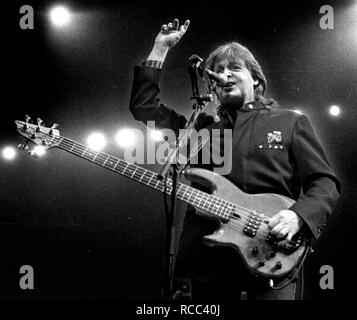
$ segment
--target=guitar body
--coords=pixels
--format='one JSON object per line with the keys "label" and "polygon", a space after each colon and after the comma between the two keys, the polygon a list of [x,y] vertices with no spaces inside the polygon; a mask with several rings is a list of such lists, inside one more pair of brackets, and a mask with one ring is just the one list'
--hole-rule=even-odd
{"label": "guitar body", "polygon": [[[238,251],[247,267],[251,273],[271,278],[285,277],[293,273],[302,261],[305,254],[309,250],[310,240],[302,231],[298,232],[287,245],[281,246],[277,244],[278,240],[273,237],[269,234],[267,219],[284,209],[288,209],[295,201],[285,196],[274,194],[248,194],[242,191],[227,179],[211,171],[195,168],[185,171],[185,177],[190,180],[202,184],[210,186],[214,195],[235,204],[244,211],[237,210],[237,214],[241,218],[221,219],[220,224],[220,228],[213,234],[204,237],[204,241],[207,245],[214,246],[227,246],[232,247]],[[196,208],[198,210],[198,214],[211,216],[209,213]],[[260,219],[258,214],[264,214],[265,218]],[[254,210],[245,210],[246,207]],[[253,224],[254,228],[248,227]]]}

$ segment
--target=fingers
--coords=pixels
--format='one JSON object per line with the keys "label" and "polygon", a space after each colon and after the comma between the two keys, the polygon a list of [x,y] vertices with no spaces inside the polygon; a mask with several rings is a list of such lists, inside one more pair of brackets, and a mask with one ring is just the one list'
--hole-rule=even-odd
{"label": "fingers", "polygon": [[174,19],[173,29],[177,31],[178,31],[179,27],[179,20],[178,19]]}
{"label": "fingers", "polygon": [[185,33],[187,30],[190,24],[190,20],[186,20],[184,24],[180,27],[180,31],[183,33]]}
{"label": "fingers", "polygon": [[287,227],[281,223],[278,224],[269,232],[277,238],[279,239],[285,237],[288,232],[289,231]]}
{"label": "fingers", "polygon": [[281,218],[278,214],[276,215],[274,215],[269,221],[268,227],[272,229],[273,228],[280,222]]}
{"label": "fingers", "polygon": [[291,241],[294,234],[292,232],[288,232],[290,233],[287,233],[286,237],[276,243],[280,246],[283,246],[289,244],[290,240]]}
{"label": "fingers", "polygon": [[161,28],[162,33],[163,32],[176,31],[180,31],[181,33],[185,33],[188,28],[190,21],[188,20],[186,20],[184,24],[180,26],[179,25],[179,21],[176,17],[173,22],[174,23],[170,22],[167,24],[163,24]]}

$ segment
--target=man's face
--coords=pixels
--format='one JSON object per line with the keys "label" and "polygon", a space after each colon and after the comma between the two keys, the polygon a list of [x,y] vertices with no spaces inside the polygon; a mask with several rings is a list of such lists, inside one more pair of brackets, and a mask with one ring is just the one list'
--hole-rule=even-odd
{"label": "man's face", "polygon": [[227,82],[224,86],[216,86],[216,93],[219,99],[223,105],[227,105],[236,107],[240,107],[246,103],[254,100],[254,87],[253,83],[254,81],[249,71],[246,67],[244,63],[239,61],[234,62],[224,59],[217,62],[214,67],[214,71],[224,77]]}

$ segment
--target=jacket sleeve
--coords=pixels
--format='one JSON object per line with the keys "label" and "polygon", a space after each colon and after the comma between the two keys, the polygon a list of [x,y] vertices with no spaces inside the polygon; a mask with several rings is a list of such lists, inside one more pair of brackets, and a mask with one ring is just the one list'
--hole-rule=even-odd
{"label": "jacket sleeve", "polygon": [[335,174],[331,168],[323,148],[316,134],[308,117],[302,114],[297,120],[294,127],[292,135],[292,151],[297,171],[302,187],[302,192],[297,200],[290,209],[297,213],[307,224],[315,239],[319,237],[323,229],[326,225],[329,217],[335,206],[340,195],[341,189],[340,184]]}
{"label": "jacket sleeve", "polygon": [[159,95],[160,91],[159,82],[161,73],[161,69],[141,66],[134,66],[134,76],[130,101],[130,110],[136,120],[142,121],[146,124],[149,121],[155,121],[155,127],[162,129],[173,129],[177,135],[178,134],[178,130],[184,127],[186,123],[186,119],[184,116],[177,113],[160,102]]}

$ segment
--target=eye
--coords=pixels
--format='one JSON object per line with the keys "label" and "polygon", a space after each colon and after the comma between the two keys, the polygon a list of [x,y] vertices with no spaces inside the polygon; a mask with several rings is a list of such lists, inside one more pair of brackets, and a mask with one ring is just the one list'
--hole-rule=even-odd
{"label": "eye", "polygon": [[231,67],[232,70],[240,70],[241,68],[241,66],[237,64],[233,64]]}

